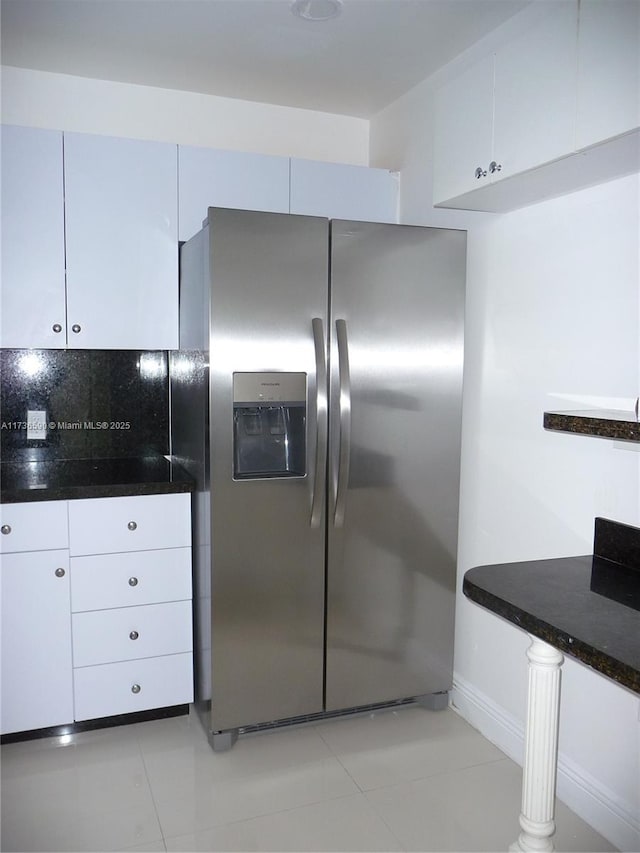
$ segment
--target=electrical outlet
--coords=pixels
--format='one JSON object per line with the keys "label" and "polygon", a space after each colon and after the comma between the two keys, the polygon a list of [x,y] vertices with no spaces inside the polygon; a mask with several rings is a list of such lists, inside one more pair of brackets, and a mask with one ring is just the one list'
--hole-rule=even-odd
{"label": "electrical outlet", "polygon": [[47,437],[47,428],[46,411],[38,410],[27,410],[27,440],[30,441],[34,440],[39,441],[44,441]]}

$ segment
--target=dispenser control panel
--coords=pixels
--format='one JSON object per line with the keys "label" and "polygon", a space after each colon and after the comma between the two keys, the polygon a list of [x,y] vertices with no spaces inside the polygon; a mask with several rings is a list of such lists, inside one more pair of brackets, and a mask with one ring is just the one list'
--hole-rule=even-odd
{"label": "dispenser control panel", "polygon": [[304,405],[306,401],[306,373],[262,372],[241,372],[233,374],[233,392],[234,406],[240,404],[257,406],[270,402],[285,404],[299,404]]}

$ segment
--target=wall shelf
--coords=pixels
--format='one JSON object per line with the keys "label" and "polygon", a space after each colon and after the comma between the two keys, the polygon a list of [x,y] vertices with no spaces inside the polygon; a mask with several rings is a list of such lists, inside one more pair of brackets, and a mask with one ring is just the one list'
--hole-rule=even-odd
{"label": "wall shelf", "polygon": [[613,410],[598,409],[594,410],[555,412],[544,412],[543,425],[545,429],[555,431],[610,438],[634,442],[640,442],[640,422],[633,412]]}

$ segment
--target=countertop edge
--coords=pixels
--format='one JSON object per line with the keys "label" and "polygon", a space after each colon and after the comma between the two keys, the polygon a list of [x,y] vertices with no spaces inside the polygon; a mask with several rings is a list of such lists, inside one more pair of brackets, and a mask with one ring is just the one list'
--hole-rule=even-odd
{"label": "countertop edge", "polygon": [[152,455],[141,457],[118,457],[74,460],[54,459],[3,461],[0,465],[0,504],[33,503],[47,501],[189,493],[195,490],[194,478],[177,462],[165,456]]}
{"label": "countertop edge", "polygon": [[572,636],[517,606],[492,593],[486,591],[467,578],[465,573],[462,590],[465,597],[487,610],[553,646],[563,653],[580,661],[596,671],[637,694],[640,693],[640,672],[588,643]]}
{"label": "countertop edge", "polygon": [[72,486],[39,490],[35,489],[15,490],[0,491],[0,504],[29,503],[45,501],[87,499],[96,498],[172,494],[177,493],[190,493],[194,491],[195,484],[187,482],[177,482],[175,483],[142,483],[107,485]]}
{"label": "countertop edge", "polygon": [[640,442],[640,423],[633,419],[633,415],[629,412],[629,417],[624,417],[624,413],[619,413],[619,417],[612,417],[595,410],[591,412],[577,411],[573,412],[545,411],[543,415],[543,426],[545,430],[579,435],[583,435],[632,442]]}

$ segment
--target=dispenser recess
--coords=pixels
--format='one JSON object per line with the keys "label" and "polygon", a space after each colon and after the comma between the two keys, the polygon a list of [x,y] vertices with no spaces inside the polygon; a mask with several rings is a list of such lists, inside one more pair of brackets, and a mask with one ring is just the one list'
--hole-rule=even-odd
{"label": "dispenser recess", "polygon": [[234,480],[300,477],[306,476],[306,373],[262,372],[239,372],[233,374],[233,459]]}

